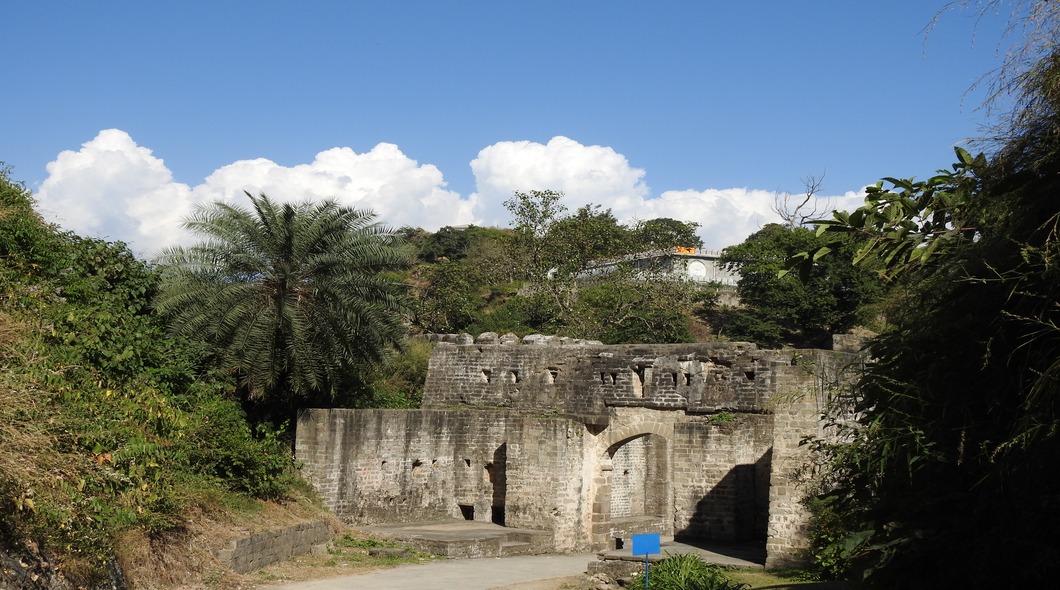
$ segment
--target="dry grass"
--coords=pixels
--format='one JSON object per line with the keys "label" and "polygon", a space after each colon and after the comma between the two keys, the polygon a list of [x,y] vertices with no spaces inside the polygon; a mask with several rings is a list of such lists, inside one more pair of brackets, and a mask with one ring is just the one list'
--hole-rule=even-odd
{"label": "dry grass", "polygon": [[35,496],[65,472],[62,458],[54,449],[54,440],[44,429],[50,418],[45,401],[49,393],[40,390],[29,380],[24,377],[23,368],[37,362],[23,346],[30,332],[27,326],[14,320],[6,314],[0,313],[0,448],[5,449],[0,455],[0,482],[9,487],[8,492],[16,501],[15,510],[32,510]]}
{"label": "dry grass", "polygon": [[[351,574],[388,565],[387,560],[372,558],[353,548],[345,555],[295,559],[260,572],[244,575],[235,574],[214,558],[214,552],[237,538],[309,520],[327,520],[336,536],[345,532],[343,525],[320,505],[308,488],[293,490],[293,498],[284,502],[266,502],[228,495],[206,489],[188,489],[182,503],[189,507],[182,514],[184,525],[181,531],[152,536],[134,527],[120,531],[114,540],[118,562],[134,589],[187,589],[232,590],[256,587],[268,581],[305,579]],[[29,519],[38,506],[68,506],[69,495],[61,489],[63,482],[77,482],[83,469],[94,466],[90,457],[59,452],[57,441],[49,430],[58,418],[50,401],[53,392],[47,391],[29,373],[46,360],[36,356],[36,336],[34,328],[0,311],[0,449],[0,510],[22,512]],[[94,572],[95,564],[73,553],[62,556],[62,571],[76,579],[79,571]],[[36,543],[29,540],[25,549],[37,553]]]}
{"label": "dry grass", "polygon": [[[231,540],[309,520],[327,520],[334,536],[345,530],[342,524],[307,494],[300,494],[295,498],[282,503],[251,500],[240,506],[224,506],[220,501],[201,503],[193,506],[185,516],[186,527],[183,531],[153,538],[136,529],[123,531],[116,540],[118,559],[127,578],[138,589],[192,590],[197,589],[231,590],[255,587],[260,582],[258,573],[238,575],[214,558],[214,552],[228,546]],[[297,569],[296,560],[277,566]]]}

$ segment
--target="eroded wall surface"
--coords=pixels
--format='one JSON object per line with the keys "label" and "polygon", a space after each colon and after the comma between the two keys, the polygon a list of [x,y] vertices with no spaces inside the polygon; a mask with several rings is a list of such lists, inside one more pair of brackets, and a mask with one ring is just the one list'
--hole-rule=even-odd
{"label": "eroded wall surface", "polygon": [[327,506],[344,519],[355,523],[410,522],[455,518],[494,522],[513,527],[556,531],[556,550],[574,550],[581,512],[585,511],[585,487],[581,475],[585,447],[593,440],[584,436],[585,425],[563,417],[488,410],[312,410],[306,412],[299,421],[296,447],[305,475],[315,485]]}
{"label": "eroded wall surface", "polygon": [[604,345],[544,339],[498,344],[489,339],[475,343],[438,345],[432,355],[422,410],[310,410],[299,420],[296,448],[307,474],[331,509],[349,521],[364,523],[459,518],[498,522],[507,526],[553,531],[556,551],[611,548],[632,533],[653,530],[668,534],[730,541],[761,540],[773,565],[797,561],[805,545],[806,515],[797,479],[806,468],[806,449],[798,444],[803,437],[820,433],[821,390],[817,370],[833,354],[820,351],[763,351],[746,344]]}

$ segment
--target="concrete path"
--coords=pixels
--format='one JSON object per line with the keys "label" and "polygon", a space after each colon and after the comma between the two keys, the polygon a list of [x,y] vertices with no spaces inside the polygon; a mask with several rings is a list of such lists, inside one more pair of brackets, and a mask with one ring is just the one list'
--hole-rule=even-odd
{"label": "concrete path", "polygon": [[393,590],[487,590],[514,584],[578,575],[586,571],[588,563],[598,558],[594,552],[570,555],[548,555],[446,560],[407,565],[350,576],[300,582],[276,586],[270,586],[268,590],[348,590],[352,589]]}

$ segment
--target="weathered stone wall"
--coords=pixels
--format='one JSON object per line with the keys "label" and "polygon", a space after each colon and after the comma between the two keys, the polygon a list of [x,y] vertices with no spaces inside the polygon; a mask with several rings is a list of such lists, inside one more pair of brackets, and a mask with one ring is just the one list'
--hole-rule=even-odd
{"label": "weathered stone wall", "polygon": [[676,536],[729,541],[744,541],[765,537],[769,508],[770,449],[773,443],[773,416],[761,414],[734,414],[717,421],[701,418],[694,421],[680,422],[675,425],[673,460],[673,477]]}
{"label": "weathered stone wall", "polygon": [[308,554],[313,546],[328,542],[331,537],[330,528],[324,520],[297,524],[259,533],[232,541],[229,547],[216,552],[216,557],[230,566],[236,572],[245,573],[269,566],[294,556]]}
{"label": "weathered stone wall", "polygon": [[772,566],[797,562],[806,546],[808,515],[800,502],[805,491],[796,484],[808,461],[803,436],[819,434],[824,370],[851,356],[819,351],[764,351],[745,344],[604,345],[528,337],[525,343],[494,335],[487,342],[440,343],[432,354],[422,410],[311,410],[299,420],[296,448],[307,474],[331,509],[348,521],[364,523],[464,518],[553,532],[556,551],[599,549],[621,545],[632,533],[649,531],[727,541],[762,540]]}
{"label": "weathered stone wall", "polygon": [[606,426],[607,408],[623,406],[675,409],[706,413],[724,410],[754,412],[765,411],[774,389],[773,372],[778,360],[787,359],[787,352],[762,351],[746,343],[642,345],[559,344],[547,340],[540,344],[517,344],[497,345],[440,343],[432,354],[423,399],[423,407],[449,408],[461,406],[500,407],[538,411],[559,411],[588,424]]}
{"label": "weathered stone wall", "polygon": [[802,563],[809,545],[808,534],[811,516],[802,502],[807,493],[808,476],[811,470],[809,453],[802,441],[808,437],[827,437],[821,418],[832,392],[846,382],[861,369],[863,359],[858,355],[818,350],[800,350],[791,352],[792,360],[778,380],[777,389],[783,394],[776,399],[773,415],[774,427],[769,496],[770,511],[767,535],[767,567],[784,567]]}
{"label": "weathered stone wall", "polygon": [[622,446],[612,457],[613,474],[611,488],[611,515],[612,519],[653,514],[646,504],[648,500],[646,496],[649,481],[648,472],[649,466],[648,453],[655,449],[649,449],[649,437],[641,437]]}
{"label": "weathered stone wall", "polygon": [[423,407],[448,407],[461,406],[502,407],[541,411],[565,409],[571,390],[573,367],[583,346],[575,346],[469,345],[439,343],[431,357],[428,370],[428,379],[423,398]]}
{"label": "weathered stone wall", "polygon": [[326,505],[344,520],[360,523],[407,522],[445,518],[461,518],[502,523],[512,527],[556,531],[557,550],[574,550],[579,514],[585,503],[581,473],[586,441],[584,425],[565,418],[500,411],[466,410],[311,410],[299,421],[296,446],[299,460],[305,463],[303,472],[321,494]]}

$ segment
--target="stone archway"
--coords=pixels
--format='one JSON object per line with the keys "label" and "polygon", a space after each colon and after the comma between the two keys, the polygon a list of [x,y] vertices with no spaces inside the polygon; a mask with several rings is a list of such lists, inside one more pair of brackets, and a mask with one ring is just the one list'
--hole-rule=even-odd
{"label": "stone archway", "polygon": [[592,544],[594,550],[624,548],[633,534],[655,532],[668,536],[673,534],[674,526],[671,453],[673,425],[663,422],[642,422],[618,427],[608,434],[606,441],[607,447],[599,460],[599,470],[595,480],[596,494],[593,504],[592,527]]}

